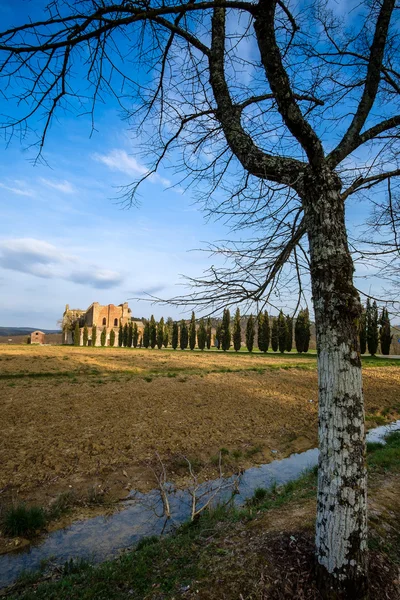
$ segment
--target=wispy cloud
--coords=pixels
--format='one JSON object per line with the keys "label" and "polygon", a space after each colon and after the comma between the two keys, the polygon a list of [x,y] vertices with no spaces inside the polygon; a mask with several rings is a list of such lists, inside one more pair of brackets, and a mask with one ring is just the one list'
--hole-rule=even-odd
{"label": "wispy cloud", "polygon": [[48,187],[67,194],[71,194],[75,192],[75,188],[74,187],[71,183],[66,180],[60,181],[54,181],[44,178],[40,178],[40,182]]}
{"label": "wispy cloud", "polygon": [[157,294],[166,288],[166,285],[162,283],[156,283],[156,284],[143,287],[138,289],[134,291],[130,291],[129,293],[132,297],[136,297],[144,295],[148,295],[152,296]]}
{"label": "wispy cloud", "polygon": [[18,195],[29,197],[34,197],[35,193],[30,189],[20,186],[21,187],[16,187],[12,185],[10,186],[3,183],[0,183],[0,188],[4,189]]}
{"label": "wispy cloud", "polygon": [[[107,154],[94,154],[93,159],[104,164],[113,170],[121,172],[131,177],[142,177],[148,173],[149,169],[144,165],[139,162],[133,157],[128,154],[125,150],[117,149],[113,149]],[[156,173],[152,173],[148,178],[149,181],[153,183],[158,183],[167,186],[171,186],[172,184],[170,180],[162,177]]]}
{"label": "wispy cloud", "polygon": [[115,287],[123,281],[123,277],[121,273],[85,263],[77,256],[67,254],[55,246],[44,241],[31,238],[20,238],[0,241],[0,267],[10,270],[29,274],[40,278],[51,279],[59,278],[76,283],[100,289],[105,289]]}

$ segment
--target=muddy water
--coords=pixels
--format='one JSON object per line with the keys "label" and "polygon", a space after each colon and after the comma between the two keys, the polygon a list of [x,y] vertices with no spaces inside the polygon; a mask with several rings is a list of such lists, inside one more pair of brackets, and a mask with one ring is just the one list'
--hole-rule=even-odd
{"label": "muddy water", "polygon": [[[13,583],[23,571],[39,569],[41,561],[48,560],[57,564],[62,564],[71,559],[79,558],[97,562],[116,557],[123,551],[133,546],[141,539],[148,536],[165,534],[190,518],[192,497],[189,490],[175,490],[172,485],[168,485],[168,495],[172,519],[166,520],[161,497],[159,491],[155,490],[146,494],[132,491],[130,497],[124,504],[124,509],[108,517],[100,516],[82,521],[78,521],[66,528],[52,533],[36,544],[27,549],[0,556],[0,587],[5,587]],[[294,454],[285,459],[274,461],[268,464],[246,470],[236,482],[233,477],[204,483],[196,492],[200,506],[212,497],[213,502],[228,501],[232,494],[232,484],[237,483],[237,493],[232,500],[239,505],[252,496],[257,487],[269,488],[274,483],[279,485],[295,479],[306,469],[315,466],[318,460],[318,449],[312,449],[299,454]],[[382,426],[370,431],[367,436],[367,441],[381,441],[388,432],[400,429],[400,420],[388,426]]]}

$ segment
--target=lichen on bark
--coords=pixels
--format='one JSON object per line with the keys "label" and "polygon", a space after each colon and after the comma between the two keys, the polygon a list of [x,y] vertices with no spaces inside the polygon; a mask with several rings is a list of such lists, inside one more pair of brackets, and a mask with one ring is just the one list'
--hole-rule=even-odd
{"label": "lichen on bark", "polygon": [[345,222],[344,203],[340,194],[340,181],[337,175],[327,168],[317,174],[309,172],[304,179],[302,193],[310,250],[313,301],[315,314],[318,352],[319,408],[319,467],[316,532],[316,550],[317,560],[324,573],[325,581],[334,597],[351,597],[352,590],[358,589],[356,598],[362,598],[366,587],[367,559],[366,481],[364,413],[361,366],[358,342],[358,325],[361,309],[359,297],[353,283],[353,265],[348,245]]}

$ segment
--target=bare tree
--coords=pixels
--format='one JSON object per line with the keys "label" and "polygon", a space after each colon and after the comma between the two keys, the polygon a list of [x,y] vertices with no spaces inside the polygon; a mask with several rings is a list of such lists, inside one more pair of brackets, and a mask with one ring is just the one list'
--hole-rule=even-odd
{"label": "bare tree", "polygon": [[[359,599],[367,596],[367,534],[364,414],[358,328],[361,313],[360,296],[353,282],[354,260],[367,260],[369,255],[393,268],[398,248],[394,205],[399,165],[400,89],[398,20],[400,11],[395,0],[361,0],[345,17],[336,15],[330,0],[260,0],[254,3],[240,0],[186,1],[136,0],[116,2],[109,0],[52,0],[43,19],[9,29],[0,35],[1,73],[7,98],[18,100],[17,116],[3,123],[6,136],[26,132],[37,116],[42,118],[38,141],[38,160],[54,117],[61,108],[88,112],[94,118],[96,103],[109,93],[116,98],[138,133],[145,139],[150,171],[124,191],[126,203],[134,203],[140,182],[154,175],[164,161],[172,156],[182,186],[199,184],[197,191],[210,215],[230,221],[235,232],[250,228],[253,234],[250,238],[216,246],[213,250],[230,258],[229,265],[192,282],[197,287],[189,301],[209,307],[244,301],[271,302],[274,293],[297,290],[301,299],[303,276],[310,272],[318,345],[320,454],[316,535],[316,555],[327,594]],[[375,203],[375,217],[368,231],[357,239],[346,228],[345,207],[354,198]],[[378,234],[390,230],[390,241],[374,241],[371,231]]]}

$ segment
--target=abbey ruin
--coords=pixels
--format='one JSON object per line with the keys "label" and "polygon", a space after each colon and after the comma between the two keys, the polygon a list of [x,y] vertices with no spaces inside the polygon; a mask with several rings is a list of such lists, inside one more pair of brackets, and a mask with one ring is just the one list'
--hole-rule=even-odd
{"label": "abbey ruin", "polygon": [[[86,324],[88,331],[88,345],[93,345],[93,326],[96,326],[96,344],[99,344],[101,332],[106,329],[106,344],[109,344],[110,333],[113,329],[117,335],[120,324],[123,326],[132,322],[131,311],[127,302],[117,305],[111,304],[105,305],[101,305],[97,302],[93,302],[86,310],[69,308],[68,303],[63,314],[62,325],[63,336],[62,341],[63,344],[74,344],[73,335],[77,320],[79,322],[80,336],[80,345],[83,345],[83,330]],[[140,331],[144,328],[142,321],[136,321]]]}

